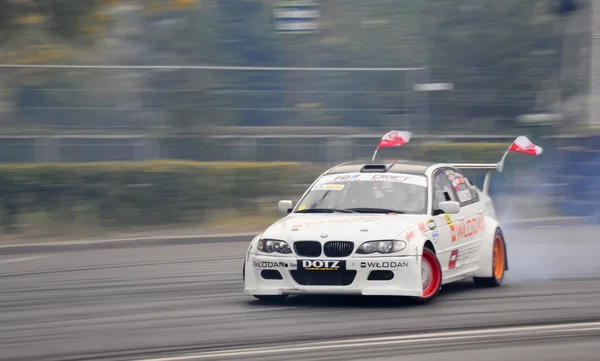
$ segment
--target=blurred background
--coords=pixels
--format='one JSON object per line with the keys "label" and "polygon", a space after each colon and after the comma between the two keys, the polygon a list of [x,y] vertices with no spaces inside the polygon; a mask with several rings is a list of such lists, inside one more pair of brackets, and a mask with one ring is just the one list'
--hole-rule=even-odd
{"label": "blurred background", "polygon": [[[261,0],[5,0],[0,2],[0,223],[3,237],[91,237],[114,233],[226,231],[255,231],[277,218],[276,201],[282,198],[297,199],[314,178],[336,163],[370,158],[381,136],[391,129],[412,131],[413,138],[407,147],[381,150],[379,158],[406,158],[453,162],[478,161],[497,162],[516,136],[525,135],[545,150],[540,157],[510,155],[504,173],[493,174],[491,190],[503,222],[549,217],[570,217],[592,223],[600,222],[600,48],[600,5],[589,0],[387,0],[367,1],[351,0],[305,1]],[[480,185],[482,175],[472,174]]]}

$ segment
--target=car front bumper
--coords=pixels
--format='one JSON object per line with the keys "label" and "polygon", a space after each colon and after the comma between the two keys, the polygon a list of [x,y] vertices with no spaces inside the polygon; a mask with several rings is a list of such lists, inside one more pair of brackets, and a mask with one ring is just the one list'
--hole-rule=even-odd
{"label": "car front bumper", "polygon": [[[421,257],[417,256],[346,258],[318,258],[312,259],[293,257],[286,257],[257,254],[250,254],[247,258],[245,268],[245,282],[244,293],[248,295],[283,295],[306,294],[332,294],[398,296],[422,296],[421,265]],[[324,263],[315,262],[312,270],[302,270],[302,265],[307,264],[303,261],[345,261],[345,267],[336,270],[335,263],[330,263],[331,267]]]}

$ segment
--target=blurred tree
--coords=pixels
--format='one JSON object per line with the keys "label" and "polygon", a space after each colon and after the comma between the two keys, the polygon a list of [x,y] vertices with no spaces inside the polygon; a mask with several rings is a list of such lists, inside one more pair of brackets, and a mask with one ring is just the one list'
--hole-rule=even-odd
{"label": "blurred tree", "polygon": [[[548,0],[521,1],[517,0],[380,0],[368,2],[357,0],[336,0],[320,1],[319,31],[311,34],[280,34],[275,31],[273,12],[276,0],[0,0],[0,63],[69,63],[204,64],[341,67],[345,66],[400,67],[427,66],[431,68],[431,81],[455,82],[455,91],[430,94],[431,114],[440,130],[452,123],[464,131],[464,119],[470,119],[482,129],[499,126],[536,106],[537,93],[556,82],[560,59],[561,28],[555,12],[564,13],[580,6],[573,0],[555,1],[553,13],[547,14]],[[262,125],[300,124],[386,126],[399,121],[412,103],[411,83],[427,79],[399,73],[199,71],[148,72],[142,74],[141,86],[145,87],[144,106],[157,112],[164,111],[172,124],[184,131],[216,124]],[[91,105],[104,106],[104,97],[90,97],[92,88],[105,84],[119,89],[107,95],[122,99],[137,87],[116,85],[102,71],[91,75],[72,75],[69,84],[89,86],[87,97]],[[60,76],[14,70],[0,85],[15,94],[28,82],[27,87],[56,84]],[[143,24],[139,34],[126,41],[120,31],[111,31],[120,9],[131,5],[138,5]],[[66,104],[74,98],[57,97],[54,103],[45,100],[39,104]],[[541,16],[538,9],[541,5],[546,13]],[[113,51],[115,38],[119,46]],[[141,72],[123,71],[131,75]],[[25,94],[34,96],[30,88]]]}

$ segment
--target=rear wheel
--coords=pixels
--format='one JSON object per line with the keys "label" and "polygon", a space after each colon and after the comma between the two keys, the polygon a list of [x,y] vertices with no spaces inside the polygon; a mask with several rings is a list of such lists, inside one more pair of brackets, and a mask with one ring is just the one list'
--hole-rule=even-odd
{"label": "rear wheel", "polygon": [[503,282],[506,266],[506,249],[504,239],[501,231],[499,228],[496,232],[494,239],[492,255],[492,277],[474,277],[474,281],[477,286],[486,287],[499,287]]}
{"label": "rear wheel", "polygon": [[412,298],[412,301],[418,304],[424,304],[429,302],[436,297],[441,288],[442,280],[442,272],[440,263],[434,252],[430,248],[425,248],[423,251],[421,266],[421,275],[423,290],[423,295],[420,297],[416,297]]}

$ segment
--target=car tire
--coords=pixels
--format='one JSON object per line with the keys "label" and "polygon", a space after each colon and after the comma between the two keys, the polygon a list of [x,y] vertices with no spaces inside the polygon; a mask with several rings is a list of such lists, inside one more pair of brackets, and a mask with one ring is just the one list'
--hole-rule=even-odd
{"label": "car tire", "polygon": [[429,276],[426,284],[423,284],[424,291],[423,296],[410,298],[411,302],[417,304],[426,304],[433,300],[438,294],[441,289],[442,283],[442,270],[441,265],[434,251],[427,247],[425,247],[423,251],[422,260],[422,278],[424,274]]}
{"label": "car tire", "polygon": [[494,238],[494,243],[492,247],[492,277],[474,277],[474,282],[477,286],[484,287],[498,287],[502,285],[504,279],[506,267],[506,247],[503,235],[499,227],[496,231]]}

